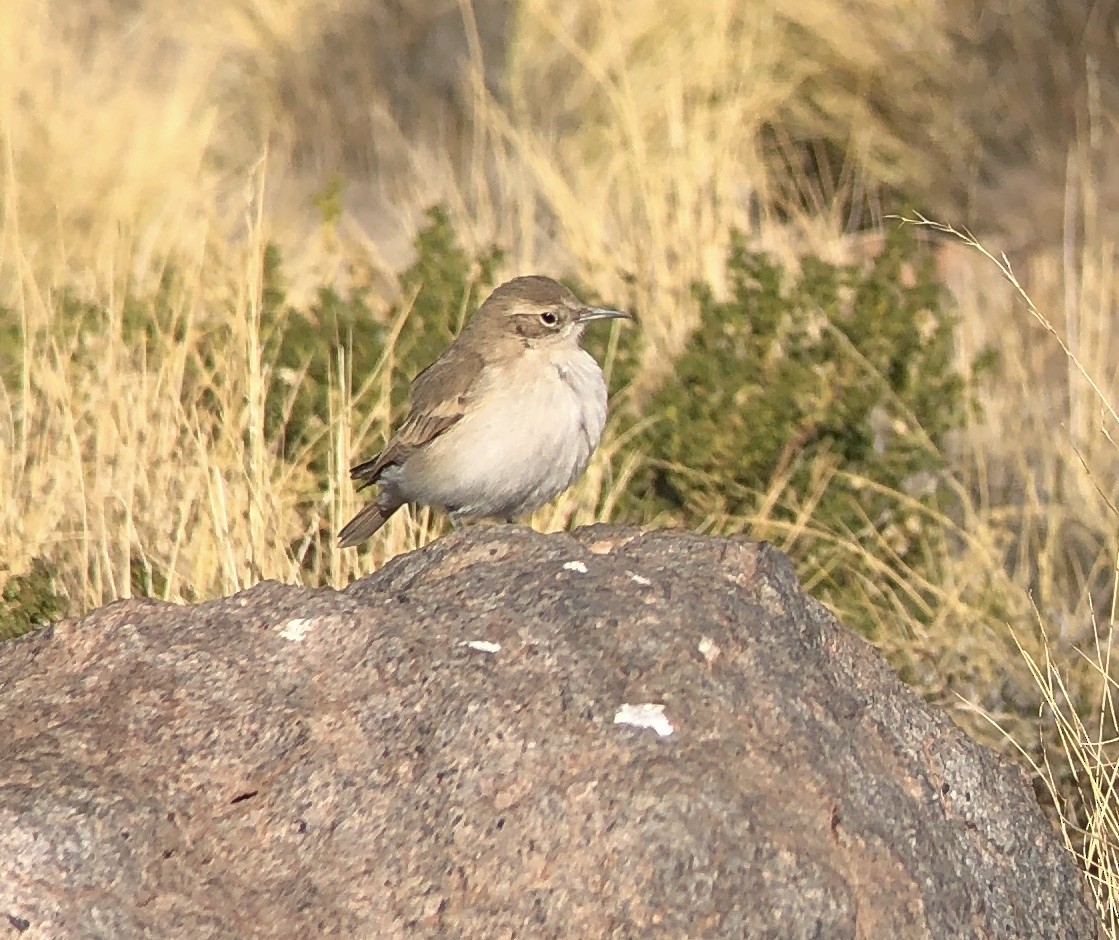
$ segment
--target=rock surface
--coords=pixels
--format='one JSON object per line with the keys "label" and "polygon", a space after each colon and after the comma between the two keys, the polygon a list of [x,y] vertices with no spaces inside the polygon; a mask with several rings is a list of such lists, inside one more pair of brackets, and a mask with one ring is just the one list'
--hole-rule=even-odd
{"label": "rock surface", "polygon": [[799,590],[790,566],[776,549],[739,540],[599,527],[546,537],[523,528],[482,526],[453,534],[338,593],[265,583],[232,598],[190,607],[130,600],[0,647],[0,937],[798,937],[1094,937],[1098,929],[1081,877],[1033,800],[1022,773],[977,744],[907,691],[873,651]]}

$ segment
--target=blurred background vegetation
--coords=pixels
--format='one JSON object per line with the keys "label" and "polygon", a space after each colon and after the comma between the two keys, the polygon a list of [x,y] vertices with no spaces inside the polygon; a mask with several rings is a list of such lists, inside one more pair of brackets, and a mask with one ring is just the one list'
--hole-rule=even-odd
{"label": "blurred background vegetation", "polygon": [[[637,312],[641,328],[604,330],[592,340],[611,373],[613,411],[604,443],[583,481],[532,520],[543,530],[605,520],[766,537],[794,557],[806,586],[879,647],[914,688],[983,740],[1031,765],[1039,793],[1089,873],[1109,935],[1117,936],[1119,810],[1111,648],[1119,551],[1116,309],[1119,292],[1119,4],[1078,0],[629,0],[221,0],[192,7],[166,0],[7,0],[0,16],[0,638],[137,593],[186,602],[230,593],[263,578],[337,586],[440,534],[446,521],[426,511],[397,517],[362,551],[337,552],[332,535],[358,506],[346,468],[376,450],[406,401],[408,380],[443,347],[488,288],[517,272],[552,273],[589,298]],[[920,215],[973,232],[980,243],[892,217]]]}

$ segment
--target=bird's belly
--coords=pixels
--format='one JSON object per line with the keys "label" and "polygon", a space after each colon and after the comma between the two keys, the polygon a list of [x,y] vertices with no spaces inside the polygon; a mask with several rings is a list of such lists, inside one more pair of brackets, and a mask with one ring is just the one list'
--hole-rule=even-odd
{"label": "bird's belly", "polygon": [[598,366],[588,354],[571,362],[539,370],[530,382],[509,381],[489,389],[458,423],[408,460],[402,494],[409,500],[439,506],[463,516],[514,517],[546,503],[569,487],[582,473],[601,436],[606,416],[606,389]]}

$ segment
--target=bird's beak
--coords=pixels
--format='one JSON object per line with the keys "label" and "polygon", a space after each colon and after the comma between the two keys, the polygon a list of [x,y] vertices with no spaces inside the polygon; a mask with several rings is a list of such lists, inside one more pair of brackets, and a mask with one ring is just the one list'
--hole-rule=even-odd
{"label": "bird's beak", "polygon": [[577,322],[584,323],[591,321],[605,319],[633,319],[632,315],[628,313],[616,310],[604,308],[588,307],[581,310],[576,318]]}

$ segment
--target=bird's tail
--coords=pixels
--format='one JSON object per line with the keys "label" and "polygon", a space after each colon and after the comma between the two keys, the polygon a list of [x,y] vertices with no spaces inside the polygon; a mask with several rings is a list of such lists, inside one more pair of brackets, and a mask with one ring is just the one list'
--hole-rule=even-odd
{"label": "bird's tail", "polygon": [[384,505],[375,501],[366,506],[353,517],[340,531],[338,537],[340,547],[344,548],[358,545],[376,533],[403,503],[397,503]]}

